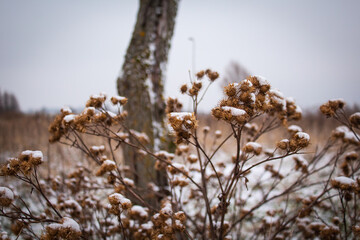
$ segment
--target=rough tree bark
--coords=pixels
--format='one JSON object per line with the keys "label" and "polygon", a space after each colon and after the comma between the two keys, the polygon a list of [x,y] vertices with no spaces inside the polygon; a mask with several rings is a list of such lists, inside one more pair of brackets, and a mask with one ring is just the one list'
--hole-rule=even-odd
{"label": "rough tree bark", "polygon": [[[122,71],[117,81],[118,94],[128,97],[129,100],[125,108],[129,113],[127,120],[127,126],[132,129],[146,133],[150,139],[150,147],[157,151],[166,141],[164,138],[164,131],[165,104],[163,96],[163,90],[164,72],[166,65],[171,39],[173,35],[175,20],[178,4],[178,0],[140,0],[140,6],[137,17],[137,20],[130,44],[128,48],[122,68]],[[133,178],[137,186],[146,189],[149,182],[153,181],[161,186],[166,185],[167,180],[164,174],[154,171],[154,160],[148,157],[142,157],[130,148],[123,149],[125,163],[130,166],[134,173]]]}

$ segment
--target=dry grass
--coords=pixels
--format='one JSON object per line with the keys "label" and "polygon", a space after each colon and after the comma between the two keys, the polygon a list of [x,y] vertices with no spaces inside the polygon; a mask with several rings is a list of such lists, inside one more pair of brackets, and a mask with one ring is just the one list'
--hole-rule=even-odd
{"label": "dry grass", "polygon": [[[85,164],[85,165],[89,164],[85,155],[77,149],[58,143],[53,144],[49,143],[49,135],[48,128],[55,116],[40,113],[34,114],[18,114],[4,114],[0,115],[0,164],[5,162],[10,157],[17,156],[21,152],[27,149],[32,150],[40,150],[44,153],[45,163],[46,175],[48,176],[52,174],[65,173],[72,167],[79,163]],[[103,139],[95,137],[86,137],[86,142],[89,146],[106,144]]]}
{"label": "dry grass", "polygon": [[[46,158],[55,163],[61,162],[66,165],[74,163],[72,159],[85,159],[85,156],[75,149],[59,144],[49,144],[48,140],[49,138],[48,127],[55,116],[43,114],[4,114],[0,116],[0,163],[5,161],[8,157],[13,156],[25,149],[38,149],[44,152]],[[326,140],[330,135],[333,128],[340,124],[331,119],[327,119],[318,112],[305,112],[303,119],[296,123],[306,132],[310,134],[311,138],[311,142],[313,146],[318,146],[324,144]],[[209,115],[203,114],[199,116],[200,127],[209,126],[211,130],[221,130],[224,136],[230,133],[231,129],[222,121],[218,121]],[[279,128],[263,136],[259,141],[265,146],[271,147],[273,144],[282,139],[285,133],[284,129]],[[87,137],[86,140],[89,145],[97,145],[106,144],[102,139],[94,137]],[[229,149],[233,146],[230,141],[225,147]],[[354,112],[359,110],[356,106],[350,111]],[[209,145],[213,138],[207,138]]]}

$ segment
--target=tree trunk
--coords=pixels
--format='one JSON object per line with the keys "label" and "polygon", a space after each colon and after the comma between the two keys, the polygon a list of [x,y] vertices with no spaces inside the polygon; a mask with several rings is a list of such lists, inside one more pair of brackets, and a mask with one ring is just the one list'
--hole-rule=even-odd
{"label": "tree trunk", "polygon": [[[150,149],[157,151],[166,144],[164,123],[165,111],[165,104],[163,94],[163,89],[164,73],[174,27],[178,4],[178,0],[141,0],[136,23],[132,38],[126,54],[124,63],[122,68],[122,72],[117,80],[118,94],[126,96],[129,100],[125,108],[129,113],[126,124],[129,128],[146,133],[150,139]],[[154,160],[149,157],[142,157],[132,149],[125,147],[124,152],[124,159],[126,164],[129,165],[134,173],[133,178],[138,187],[146,189],[147,185],[150,181],[157,183],[160,187],[166,185],[167,181],[165,175],[155,171],[154,166]]]}

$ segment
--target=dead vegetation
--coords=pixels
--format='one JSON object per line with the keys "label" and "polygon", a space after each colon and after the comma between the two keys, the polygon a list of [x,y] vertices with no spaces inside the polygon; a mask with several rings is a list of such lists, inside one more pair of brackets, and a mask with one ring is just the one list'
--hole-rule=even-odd
{"label": "dead vegetation", "polygon": [[[169,125],[176,144],[176,153],[161,150],[153,153],[148,146],[150,140],[145,134],[128,129],[124,122],[127,114],[122,107],[127,102],[121,97],[112,97],[116,112],[110,110],[106,103],[106,95],[92,95],[82,113],[75,114],[65,107],[50,125],[50,136],[43,130],[35,131],[49,124],[49,116],[7,116],[1,118],[2,140],[12,157],[1,166],[1,175],[7,185],[0,187],[0,211],[2,227],[1,239],[8,239],[10,235],[44,239],[209,239],[352,239],[359,236],[360,230],[359,194],[360,190],[359,137],[360,113],[346,111],[342,100],[331,100],[320,107],[323,115],[313,114],[304,115],[293,99],[285,97],[263,78],[254,76],[237,83],[229,84],[225,90],[225,97],[212,111],[212,116],[198,113],[197,109],[207,88],[220,76],[215,72],[208,70],[197,73],[197,79],[192,79],[189,85],[182,86],[182,93],[193,99],[193,111],[183,113],[176,99],[169,99],[167,108]],[[149,183],[146,189],[137,186],[136,180],[127,177],[131,169],[122,162],[121,149],[125,145],[137,149],[137,154],[154,158],[156,162],[149,171],[153,169],[166,171],[169,186],[157,186],[154,181]],[[51,142],[59,142],[64,146],[55,149],[45,141],[49,136]],[[12,132],[20,123],[30,126]],[[24,148],[39,149],[46,153],[38,151],[20,151]],[[154,199],[158,200],[158,204],[152,204]],[[11,143],[5,140],[14,138]],[[324,115],[334,120],[325,119]]]}

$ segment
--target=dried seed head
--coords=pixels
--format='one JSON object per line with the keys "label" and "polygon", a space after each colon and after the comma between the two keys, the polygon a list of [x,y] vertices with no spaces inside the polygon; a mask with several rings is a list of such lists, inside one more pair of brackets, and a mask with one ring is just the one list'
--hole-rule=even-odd
{"label": "dried seed head", "polygon": [[198,157],[194,154],[190,154],[187,158],[187,159],[190,163],[194,163],[198,161]]}
{"label": "dried seed head", "polygon": [[221,130],[216,130],[215,132],[215,136],[216,138],[220,138],[222,135],[222,134]]}
{"label": "dried seed head", "polygon": [[224,88],[224,90],[225,94],[229,97],[231,97],[235,96],[237,91],[235,86],[237,86],[233,83],[231,84],[230,84]]}
{"label": "dried seed head", "polygon": [[205,72],[206,75],[208,76],[209,80],[213,82],[214,81],[218,78],[219,78],[219,73],[211,70],[209,69],[208,68]]}
{"label": "dried seed head", "polygon": [[338,189],[348,191],[353,191],[355,189],[356,185],[356,181],[353,180],[353,179],[343,176],[339,176],[341,177],[337,177],[331,180],[331,183],[332,187]]}
{"label": "dried seed head", "polygon": [[244,149],[242,150],[246,153],[254,153],[256,155],[260,155],[260,154],[262,150],[262,146],[259,144],[255,142],[248,142],[247,144],[246,142]]}
{"label": "dried seed head", "polygon": [[349,119],[351,123],[353,126],[358,127],[360,126],[360,112],[359,112],[352,114]]}
{"label": "dried seed head", "polygon": [[186,93],[187,89],[188,91],[188,86],[185,84],[181,86],[180,90],[182,94]]}
{"label": "dried seed head", "polygon": [[10,189],[6,187],[0,187],[0,206],[3,207],[8,207],[12,203],[14,199],[14,195],[11,189]]}
{"label": "dried seed head", "polygon": [[330,100],[326,103],[320,106],[320,111],[325,115],[328,117],[330,117],[334,116],[336,111],[343,108],[345,104],[344,100],[340,99],[336,99],[334,100]]}
{"label": "dried seed head", "polygon": [[298,132],[291,138],[290,143],[290,150],[294,151],[298,149],[304,148],[308,146],[310,141],[310,138],[308,134],[303,132]]}
{"label": "dried seed head", "polygon": [[287,139],[283,139],[277,143],[277,147],[283,150],[287,150],[289,146],[289,140]]}
{"label": "dried seed head", "polygon": [[354,151],[347,153],[345,156],[345,160],[348,161],[348,162],[357,160],[359,156],[355,151]]}
{"label": "dried seed head", "polygon": [[123,194],[118,193],[114,193],[110,195],[109,195],[108,199],[111,205],[117,205],[121,206],[122,209],[127,210],[125,209],[130,209],[132,205],[131,201],[122,195]]}
{"label": "dried seed head", "polygon": [[196,76],[198,79],[202,79],[205,74],[205,72],[206,71],[203,70],[199,71],[196,75]]}

